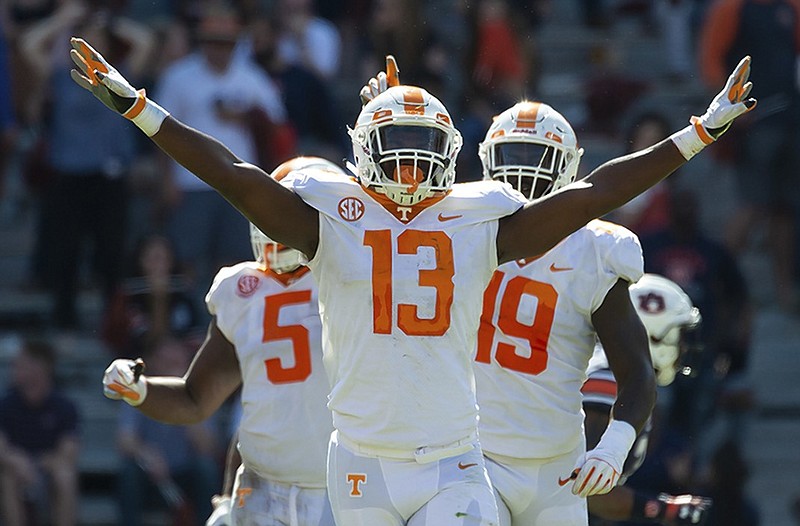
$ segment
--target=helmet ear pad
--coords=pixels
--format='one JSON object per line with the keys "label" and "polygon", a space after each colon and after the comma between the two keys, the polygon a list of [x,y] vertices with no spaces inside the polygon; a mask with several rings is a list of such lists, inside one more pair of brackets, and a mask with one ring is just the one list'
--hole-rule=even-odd
{"label": "helmet ear pad", "polygon": [[354,128],[349,131],[353,145],[355,164],[355,174],[362,185],[384,194],[398,204],[409,206],[450,188],[455,181],[455,161],[462,144],[461,134],[453,126],[450,116],[442,103],[422,88],[410,86],[394,86],[379,95],[362,108]]}

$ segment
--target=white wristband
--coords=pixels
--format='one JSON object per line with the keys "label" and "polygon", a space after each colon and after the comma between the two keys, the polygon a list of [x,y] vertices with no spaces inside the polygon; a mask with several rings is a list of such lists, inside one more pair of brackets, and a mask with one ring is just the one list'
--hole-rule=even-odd
{"label": "white wristband", "polygon": [[598,444],[595,450],[605,450],[615,455],[622,465],[627,457],[637,436],[636,430],[627,422],[620,420],[612,420],[607,427]]}
{"label": "white wristband", "polygon": [[709,144],[714,141],[707,133],[703,133],[710,141],[703,140],[698,129],[702,125],[698,123],[693,123],[670,136],[669,138],[676,146],[685,159],[689,160]]}
{"label": "white wristband", "polygon": [[159,131],[161,125],[169,114],[167,111],[145,96],[144,90],[139,90],[137,100],[131,108],[122,115],[129,119],[149,137],[151,137]]}

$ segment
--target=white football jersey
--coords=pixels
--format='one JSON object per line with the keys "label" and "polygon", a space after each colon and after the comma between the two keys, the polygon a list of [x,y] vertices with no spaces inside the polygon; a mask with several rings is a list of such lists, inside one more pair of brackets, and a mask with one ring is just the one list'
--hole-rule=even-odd
{"label": "white football jersey", "polygon": [[479,321],[483,290],[497,265],[496,237],[499,218],[513,213],[526,202],[523,197],[507,185],[490,181],[454,185],[448,194],[409,207],[398,205],[382,195],[366,191],[357,181],[340,175],[311,170],[294,172],[282,181],[320,212],[320,242],[315,256],[309,264],[319,283],[324,358],[332,389],[329,399],[335,426],[350,442],[411,452],[421,447],[446,445],[477,433],[477,411],[471,354]]}
{"label": "white football jersey", "polygon": [[239,428],[239,450],[245,465],[263,477],[274,481],[306,487],[325,487],[327,445],[332,429],[331,415],[326,406],[329,384],[323,370],[321,344],[321,322],[319,317],[317,286],[310,272],[294,275],[295,281],[288,281],[286,275],[280,275],[264,269],[256,262],[245,262],[219,270],[206,297],[209,312],[215,316],[220,331],[235,347],[242,374],[242,416]]}
{"label": "white football jersey", "polygon": [[505,263],[495,272],[486,290],[475,358],[480,418],[480,438],[485,451],[516,458],[549,458],[572,451],[581,441],[583,419],[581,390],[596,340],[591,317],[619,278],[634,283],[643,275],[643,259],[639,241],[631,231],[614,224],[595,219],[537,259]]}

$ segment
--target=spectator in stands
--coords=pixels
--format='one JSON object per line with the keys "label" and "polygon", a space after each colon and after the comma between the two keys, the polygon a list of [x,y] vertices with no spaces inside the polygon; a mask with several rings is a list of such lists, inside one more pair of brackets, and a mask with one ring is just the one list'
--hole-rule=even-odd
{"label": "spectator in stands", "polygon": [[273,9],[275,24],[274,70],[281,85],[283,97],[289,119],[297,131],[299,140],[298,150],[305,154],[312,154],[332,158],[342,158],[350,152],[343,118],[340,114],[331,86],[339,74],[341,57],[341,38],[338,28],[328,21],[316,15],[313,0],[279,0]]}
{"label": "spectator in stands", "polygon": [[0,23],[8,41],[9,49],[11,94],[15,113],[23,126],[33,126],[37,124],[35,116],[35,107],[41,87],[37,75],[31,75],[24,51],[19,44],[22,35],[31,27],[53,15],[58,7],[59,2],[52,0],[8,0],[0,3]]}
{"label": "spectator in stands", "polygon": [[[90,34],[110,50],[128,50],[116,58],[126,73],[136,78],[140,77],[152,48],[153,39],[149,30],[130,21],[111,17],[107,11],[96,11],[89,17],[82,1],[66,0],[54,15],[31,27],[22,38],[21,45],[27,58],[28,70],[45,80],[51,105],[39,112],[48,116],[44,132],[46,139],[46,163],[50,173],[41,202],[34,265],[41,273],[40,278],[51,288],[54,298],[54,321],[60,328],[80,329],[76,305],[84,252],[91,240],[93,269],[101,278],[104,298],[109,298],[118,283],[127,227],[128,171],[137,154],[137,131],[127,123],[111,118],[98,105],[88,106],[69,76],[68,39],[71,34]],[[92,148],[85,147],[90,137],[95,141]],[[85,119],[91,120],[92,126],[84,126]]]}
{"label": "spectator in stands", "polygon": [[[219,452],[215,432],[215,418],[193,426],[179,426],[163,424],[148,418],[131,406],[122,403],[119,415],[118,444],[123,460],[118,480],[118,496],[119,524],[125,526],[137,526],[142,524],[142,510],[150,503],[156,503],[161,499],[174,515],[176,520],[188,520],[193,517],[193,524],[202,525],[211,512],[211,499],[220,485],[220,475],[217,460]],[[155,375],[182,376],[189,366],[188,348],[179,341],[167,339],[156,344],[147,356],[148,372]]]}
{"label": "spectator in stands", "polygon": [[134,268],[117,290],[104,317],[103,337],[117,356],[134,356],[164,338],[179,338],[191,346],[198,342],[192,340],[203,336],[196,331],[202,326],[191,295],[191,285],[176,260],[172,243],[167,237],[157,234],[150,234],[142,238],[132,256],[126,259],[132,262]]}
{"label": "spectator in stands", "polygon": [[[679,284],[703,314],[703,323],[699,332],[705,351],[698,354],[702,361],[691,365],[696,373],[691,376],[679,375],[673,385],[670,415],[667,424],[698,445],[704,439],[703,435],[712,419],[718,416],[717,398],[720,392],[727,389],[734,378],[743,376],[746,369],[750,343],[750,306],[747,288],[737,263],[732,254],[722,245],[710,239],[700,229],[696,196],[687,190],[672,190],[669,204],[670,220],[667,228],[641,238],[646,271],[663,275]],[[729,430],[727,435],[736,434],[737,430]]]}
{"label": "spectator in stands", "polygon": [[728,141],[740,138],[734,145],[735,165],[741,206],[734,214],[730,223],[729,244],[736,252],[745,248],[753,225],[766,220],[776,294],[780,306],[790,311],[798,306],[797,271],[798,260],[796,251],[800,210],[800,94],[797,82],[797,56],[800,51],[800,2],[796,0],[716,0],[706,12],[700,43],[700,61],[702,77],[709,89],[714,89],[741,52],[749,54],[756,65],[751,79],[758,92],[759,108]]}
{"label": "spectator in stands", "polygon": [[506,0],[485,0],[478,5],[476,16],[476,47],[472,74],[475,85],[486,95],[491,95],[496,107],[504,107],[512,105],[525,93],[529,60],[511,10]]}
{"label": "spectator in stands", "polygon": [[[285,122],[285,110],[278,90],[266,73],[247,57],[234,57],[234,49],[242,31],[241,21],[235,11],[225,4],[213,3],[204,7],[195,31],[199,47],[189,55],[168,66],[157,82],[157,98],[172,115],[191,126],[220,139],[240,158],[250,162],[259,162],[250,119],[255,109],[274,124]],[[178,259],[190,265],[190,276],[195,283],[208,283],[220,266],[248,258],[251,250],[247,239],[239,234],[249,226],[247,220],[222,197],[180,165],[163,157],[163,199],[169,235],[175,245]],[[198,312],[202,312],[204,290],[197,287],[195,301]]]}
{"label": "spectator in stands", "polygon": [[44,510],[49,510],[49,521],[55,526],[68,526],[77,524],[78,500],[78,473],[77,464],[79,445],[78,428],[79,418],[75,403],[55,389],[55,350],[46,342],[25,340],[13,361],[12,385],[0,401],[0,492],[2,504],[2,523],[7,526],[23,526]]}
{"label": "spectator in stands", "polygon": [[11,72],[9,66],[9,49],[2,25],[0,23],[0,200],[4,197],[5,174],[7,167],[7,161],[10,157],[13,148],[16,126],[13,102],[11,94]]}

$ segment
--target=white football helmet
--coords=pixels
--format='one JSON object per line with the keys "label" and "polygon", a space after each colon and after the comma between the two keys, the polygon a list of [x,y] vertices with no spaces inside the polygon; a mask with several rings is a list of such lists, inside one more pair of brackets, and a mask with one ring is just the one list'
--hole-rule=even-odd
{"label": "white football helmet", "polygon": [[[279,274],[292,272],[307,263],[307,258],[303,253],[295,249],[287,247],[272,240],[251,223],[250,228],[251,243],[255,260],[274,272]],[[325,159],[318,157],[297,157],[283,163],[269,175],[279,181],[292,171],[308,169],[320,169],[339,173],[343,176],[346,176],[345,172],[337,165]]]}
{"label": "white football helmet", "polygon": [[630,297],[648,333],[651,357],[656,373],[656,381],[659,386],[665,386],[672,383],[680,366],[679,361],[684,350],[683,333],[689,329],[697,329],[702,319],[699,310],[695,307],[687,294],[673,281],[656,274],[645,274],[640,280],[629,287]]}
{"label": "white football helmet", "polygon": [[496,116],[479,146],[478,154],[483,166],[483,176],[485,180],[494,179],[509,183],[530,201],[573,182],[576,178],[583,149],[578,147],[576,134],[566,119],[549,105],[540,102],[522,101]]}
{"label": "white football helmet", "polygon": [[354,128],[349,130],[352,141],[355,164],[355,174],[361,184],[384,194],[393,201],[402,205],[412,206],[437,192],[448,190],[454,182],[456,158],[462,146],[462,136],[453,125],[451,117],[442,103],[424,89],[411,86],[394,86],[375,97],[362,108]]}

